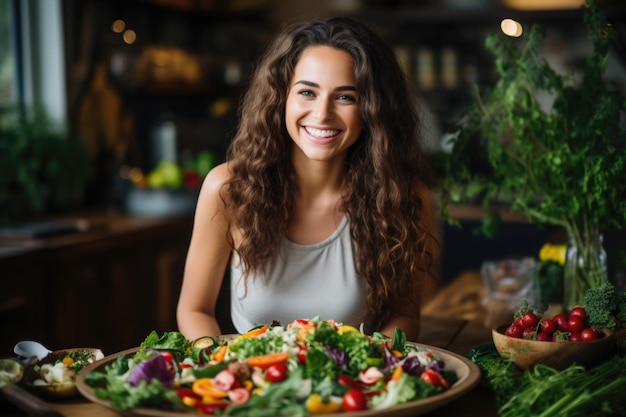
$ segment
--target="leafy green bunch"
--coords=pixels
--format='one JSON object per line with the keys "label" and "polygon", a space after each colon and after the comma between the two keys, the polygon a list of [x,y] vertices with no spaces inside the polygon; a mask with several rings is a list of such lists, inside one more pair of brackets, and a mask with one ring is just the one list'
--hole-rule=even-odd
{"label": "leafy green bunch", "polygon": [[[620,115],[626,108],[626,99],[604,79],[610,40],[615,34],[605,17],[595,6],[595,0],[587,0],[584,17],[594,49],[586,61],[581,80],[573,74],[558,74],[540,54],[540,45],[545,36],[544,28],[534,25],[528,33],[519,39],[509,38],[500,33],[492,33],[486,40],[486,47],[496,55],[495,67],[500,80],[490,89],[481,91],[476,85],[471,103],[457,123],[458,134],[454,140],[451,153],[444,157],[445,170],[444,187],[448,194],[442,196],[442,213],[447,217],[447,207],[450,202],[464,202],[480,199],[486,211],[482,231],[488,236],[495,234],[500,217],[494,207],[506,201],[512,210],[521,212],[532,222],[562,226],[574,238],[586,235],[590,229],[603,230],[608,227],[623,228],[626,218],[626,163],[625,136],[620,124]],[[488,169],[480,172],[473,168],[469,151],[477,145],[483,150]],[[546,106],[538,97],[549,97],[554,101]]]}
{"label": "leafy green bunch", "polygon": [[89,158],[81,142],[71,138],[60,127],[55,125],[43,110],[35,109],[29,112],[14,108],[0,109],[0,226],[13,224],[17,220],[50,212],[54,210],[72,207],[82,203],[83,192],[90,173]]}

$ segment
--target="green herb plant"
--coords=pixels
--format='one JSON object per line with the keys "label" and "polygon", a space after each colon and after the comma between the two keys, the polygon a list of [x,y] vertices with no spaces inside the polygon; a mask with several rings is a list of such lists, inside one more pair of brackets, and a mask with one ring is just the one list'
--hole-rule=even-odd
{"label": "green herb plant", "polygon": [[[574,280],[573,301],[565,300],[566,307],[579,304],[587,288],[596,287],[606,282],[606,272],[598,258],[602,230],[623,229],[626,219],[626,164],[625,133],[620,124],[620,115],[626,108],[626,99],[605,78],[610,38],[614,37],[614,31],[593,0],[585,3],[584,18],[594,49],[586,61],[581,77],[557,73],[540,54],[540,45],[545,36],[544,28],[536,24],[520,38],[509,38],[501,33],[493,33],[486,38],[486,46],[496,56],[495,67],[499,80],[489,89],[482,90],[476,85],[470,103],[457,123],[458,134],[454,140],[451,152],[445,155],[441,207],[443,216],[453,223],[448,214],[448,204],[480,200],[485,210],[481,231],[487,236],[493,236],[500,220],[496,207],[504,202],[514,211],[521,212],[531,222],[562,227],[580,254],[579,263],[583,268]],[[470,167],[474,161],[468,155],[477,140],[483,152],[488,169],[480,173]],[[545,105],[539,98],[541,93],[554,99],[551,105]]]}
{"label": "green herb plant", "polygon": [[70,208],[81,204],[85,186],[90,175],[89,158],[82,144],[78,139],[70,138],[61,127],[54,124],[43,110],[39,108],[27,111],[15,108],[0,109],[0,226],[7,226],[58,210]]}

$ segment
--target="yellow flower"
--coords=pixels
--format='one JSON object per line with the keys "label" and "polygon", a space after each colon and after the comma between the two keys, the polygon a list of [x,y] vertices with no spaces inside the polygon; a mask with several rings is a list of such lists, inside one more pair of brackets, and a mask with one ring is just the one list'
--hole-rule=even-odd
{"label": "yellow flower", "polygon": [[542,262],[553,261],[558,263],[561,265],[565,265],[565,259],[566,255],[567,245],[558,245],[547,243],[541,247],[539,254],[539,258]]}

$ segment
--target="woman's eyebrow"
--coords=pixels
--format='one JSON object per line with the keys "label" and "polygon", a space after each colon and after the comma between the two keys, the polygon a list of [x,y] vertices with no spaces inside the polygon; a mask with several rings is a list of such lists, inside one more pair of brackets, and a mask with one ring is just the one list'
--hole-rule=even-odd
{"label": "woman's eyebrow", "polygon": [[[311,87],[318,88],[320,88],[319,84],[310,81],[304,80],[299,80],[294,83],[294,85],[301,84]],[[356,87],[352,86],[340,86],[333,89],[336,91],[356,91]]]}

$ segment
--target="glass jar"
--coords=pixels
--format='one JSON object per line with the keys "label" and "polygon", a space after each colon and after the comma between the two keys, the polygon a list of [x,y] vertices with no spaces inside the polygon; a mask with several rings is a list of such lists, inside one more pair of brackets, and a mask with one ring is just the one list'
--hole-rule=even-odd
{"label": "glass jar", "polygon": [[603,238],[601,234],[597,234],[597,238],[581,239],[570,238],[565,260],[563,288],[564,292],[564,307],[568,310],[576,306],[583,305],[584,296],[588,289],[596,287],[608,282],[607,265],[607,255],[603,245]]}

